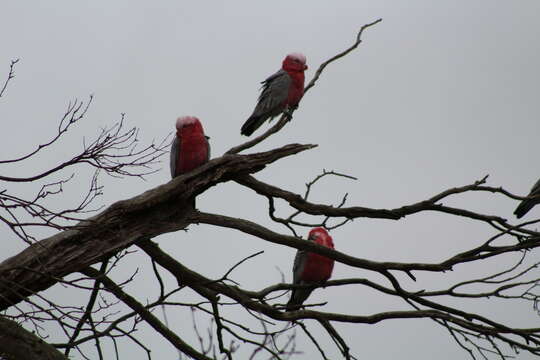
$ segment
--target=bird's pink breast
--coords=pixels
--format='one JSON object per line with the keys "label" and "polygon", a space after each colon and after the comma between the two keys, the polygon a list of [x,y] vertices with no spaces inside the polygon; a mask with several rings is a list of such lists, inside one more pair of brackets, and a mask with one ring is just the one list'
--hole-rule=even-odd
{"label": "bird's pink breast", "polygon": [[207,162],[208,156],[208,148],[206,139],[203,133],[191,131],[182,131],[180,135],[181,137],[181,142],[180,155],[177,161],[177,173],[182,174],[190,171],[198,167]]}
{"label": "bird's pink breast", "polygon": [[298,104],[302,97],[304,93],[304,80],[305,82],[304,72],[298,72],[289,72],[288,73],[292,80],[289,89],[287,100],[287,105],[294,106]]}
{"label": "bird's pink breast", "polygon": [[319,282],[328,280],[331,276],[334,264],[334,260],[314,253],[309,253],[304,268],[301,278],[303,281],[312,282]]}

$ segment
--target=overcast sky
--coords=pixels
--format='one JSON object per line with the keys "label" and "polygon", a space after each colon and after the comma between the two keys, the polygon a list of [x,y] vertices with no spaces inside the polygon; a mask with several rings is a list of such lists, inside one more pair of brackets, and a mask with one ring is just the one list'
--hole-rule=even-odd
{"label": "overcast sky", "polygon": [[[448,188],[468,184],[489,174],[489,183],[525,195],[540,175],[537,159],[540,105],[539,1],[322,1],[215,1],[3,1],[0,6],[0,74],[3,82],[11,59],[20,58],[15,78],[0,103],[0,117],[5,130],[0,147],[1,158],[18,156],[54,134],[59,119],[69,101],[96,95],[87,117],[61,145],[34,162],[8,169],[12,176],[28,175],[80,150],[83,136],[91,139],[102,126],[110,125],[125,112],[128,125],[139,127],[142,142],[160,139],[173,131],[177,115],[198,115],[211,139],[213,158],[244,141],[239,129],[254,107],[261,81],[278,69],[285,54],[296,51],[305,53],[309,67],[305,77],[309,80],[320,63],[350,45],[362,25],[383,17],[383,22],[366,31],[359,49],[327,68],[316,86],[305,96],[291,123],[255,150],[269,149],[293,142],[319,144],[318,148],[275,163],[256,176],[294,192],[303,192],[305,183],[326,168],[356,176],[358,181],[339,179],[324,181],[313,193],[313,201],[335,203],[348,191],[350,205],[389,209],[422,200]],[[459,251],[476,246],[495,233],[488,227],[446,215],[418,214],[398,222],[360,219],[332,233],[336,248],[355,256],[373,260],[438,262]],[[232,277],[247,289],[258,289],[280,281],[280,268],[290,281],[294,249],[273,245],[240,233],[204,226],[192,226],[188,233],[169,234],[156,239],[172,256],[208,277],[219,276],[238,260],[261,249],[266,252],[234,272]],[[467,357],[445,330],[428,320],[394,320],[375,325],[337,325],[359,359],[376,359],[454,359]],[[267,201],[234,184],[222,184],[205,193],[196,204],[202,211],[246,217],[287,235],[287,230],[267,220]],[[361,315],[408,308],[398,300],[389,299],[359,286],[317,290],[309,301],[329,303],[320,310]],[[451,303],[519,327],[538,326],[538,317],[530,305],[495,301],[490,305],[455,300]],[[169,180],[166,158],[161,171],[145,180],[104,178],[105,192],[100,202],[106,205],[138,194]],[[448,275],[418,274],[417,284],[402,278],[407,289],[440,288],[454,280],[492,273],[508,264],[501,260],[460,268]],[[510,218],[517,202],[486,194],[462,195],[448,204]],[[142,330],[141,337],[153,345],[155,359],[174,359],[176,351],[166,342]],[[141,274],[137,282],[125,289],[144,303],[154,278]],[[24,246],[3,227],[2,253],[7,257],[16,253]],[[371,274],[337,263],[333,278],[363,277]],[[138,266],[143,258],[132,254],[114,276],[121,280]],[[173,328],[190,340],[190,320],[179,315]],[[297,345],[306,353],[298,359],[312,359],[317,350],[302,336]],[[332,358],[338,356],[335,347],[329,342],[323,342]],[[540,216],[539,208],[532,210],[526,219]],[[316,324],[307,323],[318,334],[324,334]]]}

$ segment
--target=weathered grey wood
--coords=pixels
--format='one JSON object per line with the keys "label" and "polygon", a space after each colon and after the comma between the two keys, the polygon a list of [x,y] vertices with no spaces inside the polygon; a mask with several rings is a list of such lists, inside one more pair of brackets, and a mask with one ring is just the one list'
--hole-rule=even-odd
{"label": "weathered grey wood", "polygon": [[192,172],[175,178],[169,182],[130,199],[116,202],[99,214],[78,224],[75,228],[67,230],[40,241],[0,264],[0,310],[4,310],[34,293],[50,287],[65,275],[81,270],[131,245],[140,239],[147,239],[165,233],[180,230],[189,225],[188,216],[192,211],[191,199],[212,186],[233,179],[238,176],[257,172],[278,159],[315,147],[315,145],[290,144],[280,148],[265,152],[246,155],[227,155],[213,160]]}
{"label": "weathered grey wood", "polygon": [[66,357],[52,346],[45,342],[40,338],[26,330],[16,322],[0,316],[0,359],[11,360],[67,360]]}

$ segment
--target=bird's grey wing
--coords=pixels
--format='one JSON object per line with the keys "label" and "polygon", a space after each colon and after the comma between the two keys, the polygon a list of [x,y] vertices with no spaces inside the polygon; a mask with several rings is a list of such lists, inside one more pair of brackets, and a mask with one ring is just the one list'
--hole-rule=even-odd
{"label": "bird's grey wing", "polygon": [[302,272],[303,274],[304,270],[308,255],[308,252],[303,250],[298,250],[295,257],[293,267],[293,283],[296,284],[300,283]]}
{"label": "bird's grey wing", "polygon": [[291,79],[287,72],[283,70],[280,70],[275,73],[262,82],[262,90],[258,100],[258,102],[253,113],[254,116],[260,116],[265,115],[271,117],[276,115],[282,110],[281,106],[288,96],[289,88],[291,83]]}
{"label": "bird's grey wing", "polygon": [[[302,284],[301,276],[304,270],[305,264],[309,253],[303,250],[298,250],[295,257],[293,267],[293,284]],[[286,310],[290,311],[299,309],[301,305],[309,296],[313,289],[292,289],[291,296],[289,301],[286,305]]]}
{"label": "bird's grey wing", "polygon": [[170,159],[170,165],[171,177],[174,178],[176,173],[176,169],[179,152],[180,146],[180,139],[175,135],[174,139],[171,146]]}
{"label": "bird's grey wing", "polygon": [[[517,218],[521,218],[537,204],[540,203],[540,199],[526,199],[521,202],[515,210],[514,213],[515,214]],[[529,197],[534,196],[539,196],[540,194],[540,178],[533,186],[529,194],[528,195]]]}
{"label": "bird's grey wing", "polygon": [[209,161],[211,154],[211,146],[209,141],[210,137],[209,136],[205,136],[206,143],[207,147],[207,159],[205,160]]}
{"label": "bird's grey wing", "polygon": [[529,194],[529,196],[531,196],[540,195],[540,178],[534,185],[531,190]]}

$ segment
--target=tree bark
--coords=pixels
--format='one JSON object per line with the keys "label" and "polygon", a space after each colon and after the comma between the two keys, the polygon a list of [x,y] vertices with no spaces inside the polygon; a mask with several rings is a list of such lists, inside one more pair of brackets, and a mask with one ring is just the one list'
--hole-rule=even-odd
{"label": "tree bark", "polygon": [[0,310],[4,310],[32,294],[48,288],[60,280],[63,276],[81,270],[110,256],[140,240],[151,238],[164,233],[180,230],[189,225],[189,215],[193,212],[192,199],[210,187],[240,176],[257,172],[278,159],[315,147],[316,145],[291,144],[280,148],[265,152],[246,155],[228,155],[215,159],[193,171],[135,197],[115,203],[99,214],[51,237],[41,240],[18,254],[0,263]]}
{"label": "tree bark", "polygon": [[16,322],[2,317],[0,317],[0,359],[11,360],[68,360],[65,356],[53,347],[35,335],[26,330]]}

